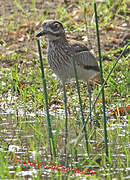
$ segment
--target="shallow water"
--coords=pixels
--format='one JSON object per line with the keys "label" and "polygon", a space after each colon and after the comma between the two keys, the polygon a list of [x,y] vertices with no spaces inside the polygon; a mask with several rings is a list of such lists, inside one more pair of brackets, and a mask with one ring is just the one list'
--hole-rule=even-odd
{"label": "shallow water", "polygon": [[[45,113],[46,113],[40,110],[39,113],[30,112],[26,112],[21,108],[16,110],[12,108],[8,108],[8,105],[2,106],[0,114],[1,120],[0,128],[1,132],[0,136],[1,140],[1,147],[0,149],[1,153],[5,153],[5,158],[8,162],[8,169],[11,176],[21,177],[29,179],[41,177],[41,178],[46,177],[54,177],[58,176],[57,170],[51,169],[46,169],[45,166],[47,166],[47,162],[50,162],[50,155],[47,153],[46,155],[46,147],[44,147],[42,143],[40,146],[36,147],[36,143],[33,147],[33,141],[36,137],[35,131],[30,127],[30,124],[33,128],[40,120],[40,125],[47,129],[47,125]],[[92,163],[90,168],[94,171],[96,168],[96,174],[98,171],[98,176],[100,175],[101,178],[104,179],[108,176],[112,177],[119,178],[121,172],[128,180],[128,173],[127,173],[130,168],[119,168],[115,167],[115,168],[110,167],[106,168],[102,163],[102,155],[100,152],[100,146],[98,149],[97,153],[91,154],[91,161],[98,155],[97,162],[101,166],[99,167]],[[71,169],[76,166],[81,168],[82,165],[82,170],[86,168],[88,164],[86,163],[89,159],[87,154],[82,154],[83,143],[82,142],[78,143],[80,148],[75,159],[69,151],[68,160],[68,165]],[[116,159],[120,157],[121,164],[126,164],[127,162],[126,153],[122,154],[122,149],[123,147],[122,142],[118,143],[115,140],[115,143],[108,142],[110,147],[115,149],[111,155],[112,162],[116,164]],[[106,129],[113,132],[120,127],[120,131],[118,135],[120,137],[125,137],[128,133],[128,122],[121,122],[117,124],[112,124]],[[58,151],[57,157],[59,156],[58,160],[59,164],[65,167],[65,156],[60,153],[64,151]],[[29,162],[25,166],[24,161],[26,158],[38,163],[42,163],[45,165],[41,167],[35,166],[31,166]],[[72,173],[69,177],[73,179],[78,178],[85,179],[82,174],[78,173]],[[96,146],[93,144],[98,144],[98,140],[91,139],[90,141],[92,144],[94,150],[97,150]],[[63,131],[59,128],[59,138],[64,139],[64,135]],[[56,134],[56,130],[54,129],[55,125],[55,121],[52,119],[53,134]],[[74,131],[70,129],[69,136],[73,139],[74,137],[73,132]],[[59,140],[59,147],[63,148],[63,142]],[[103,134],[103,129],[97,128],[99,133]],[[104,138],[103,136],[99,139],[104,145]],[[67,173],[62,171],[63,176],[67,177]],[[126,144],[126,148],[128,151],[128,144]],[[21,169],[17,172],[16,172],[19,167]],[[94,178],[89,175],[90,179]],[[43,133],[43,139],[44,137],[44,131]],[[31,149],[35,147],[35,150]],[[37,142],[35,139],[35,143]],[[70,125],[71,128],[71,122]],[[53,117],[53,112],[52,115]],[[62,115],[61,118],[62,120]]]}

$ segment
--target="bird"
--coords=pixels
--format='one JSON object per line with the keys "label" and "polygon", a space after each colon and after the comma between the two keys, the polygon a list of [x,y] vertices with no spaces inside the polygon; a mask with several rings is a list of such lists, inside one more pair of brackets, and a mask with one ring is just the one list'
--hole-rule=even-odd
{"label": "bird", "polygon": [[60,21],[56,20],[54,20],[48,19],[50,20],[45,20],[42,25],[42,29],[36,36],[37,38],[41,36],[45,36],[48,40],[48,50],[47,57],[50,67],[56,75],[60,80],[63,86],[64,100],[65,108],[66,124],[65,122],[66,140],[67,138],[67,133],[68,135],[67,128],[68,117],[67,114],[67,100],[66,93],[65,84],[72,79],[75,78],[75,74],[73,64],[73,58],[74,58],[76,66],[77,73],[78,79],[84,81],[88,83],[88,87],[90,111],[91,111],[91,82],[100,83],[100,72],[99,68],[98,63],[95,57],[88,49],[86,45],[82,42],[75,40],[68,40],[66,36],[65,30],[63,25]]}

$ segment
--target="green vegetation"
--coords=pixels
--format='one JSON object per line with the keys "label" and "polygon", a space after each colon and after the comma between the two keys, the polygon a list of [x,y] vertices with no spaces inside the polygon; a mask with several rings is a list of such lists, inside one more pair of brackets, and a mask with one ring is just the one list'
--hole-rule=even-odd
{"label": "green vegetation", "polygon": [[[56,18],[63,22],[68,36],[74,39],[83,41],[95,51],[93,52],[98,56],[94,10],[92,1],[78,1],[66,4],[59,1],[41,1],[32,0],[32,2],[17,1],[17,0],[9,2],[5,0],[4,5],[0,7],[1,14],[0,19],[0,119],[1,123],[0,128],[0,179],[25,179],[29,177],[33,179],[43,179],[46,177],[56,178],[54,177],[63,178],[62,177],[78,179],[85,177],[89,179],[92,175],[87,175],[50,169],[46,169],[47,162],[51,162],[49,138],[45,105],[38,50],[35,35],[39,30],[44,19]],[[121,179],[128,178],[129,161],[128,146],[129,141],[128,136],[130,107],[128,103],[128,87],[130,79],[128,75],[129,71],[129,64],[128,64],[130,45],[129,45],[117,64],[107,82],[104,89],[105,93],[107,124],[108,146],[108,163],[106,160],[104,139],[102,102],[101,95],[95,106],[92,116],[93,122],[91,131],[87,122],[86,126],[88,133],[90,152],[89,158],[86,149],[86,144],[84,138],[78,139],[83,127],[81,118],[79,101],[75,82],[67,83],[67,89],[69,120],[68,124],[69,130],[69,134],[67,151],[69,156],[68,161],[68,167],[87,171],[89,169],[96,172],[92,179],[113,179],[111,178]],[[128,17],[129,10],[127,1],[123,0],[109,0],[97,3],[97,8],[101,46],[103,69],[103,77],[105,79],[122,51],[129,40],[128,29],[128,23],[130,19]],[[52,162],[57,166],[65,166],[64,145],[64,128],[65,119],[62,86],[49,67],[46,57],[47,42],[42,41],[43,55],[43,60],[47,86],[48,100],[53,137],[57,158]],[[89,103],[86,83],[80,81],[80,92],[85,121],[88,115],[88,111]],[[43,167],[24,165],[24,160],[27,158],[39,163],[44,163]],[[100,87],[95,84],[93,94],[93,103],[99,92]],[[88,40],[86,43],[86,33]],[[22,160],[18,162],[18,157]]]}

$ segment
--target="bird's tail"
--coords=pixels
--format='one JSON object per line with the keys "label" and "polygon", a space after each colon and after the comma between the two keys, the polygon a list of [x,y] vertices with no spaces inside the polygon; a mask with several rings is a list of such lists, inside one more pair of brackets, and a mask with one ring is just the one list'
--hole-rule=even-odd
{"label": "bird's tail", "polygon": [[98,84],[96,85],[101,85],[100,72],[98,73],[94,76],[92,78],[90,81],[93,83]]}

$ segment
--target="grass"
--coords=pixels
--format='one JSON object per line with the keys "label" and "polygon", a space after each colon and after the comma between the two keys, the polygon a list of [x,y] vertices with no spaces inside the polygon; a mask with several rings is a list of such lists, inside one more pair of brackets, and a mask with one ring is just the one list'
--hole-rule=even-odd
{"label": "grass", "polygon": [[105,97],[104,89],[103,85],[104,81],[103,75],[102,62],[101,52],[100,43],[100,38],[98,26],[98,22],[97,11],[97,7],[95,2],[94,5],[95,18],[96,26],[97,37],[98,51],[99,56],[100,70],[100,76],[102,88],[102,106],[103,112],[104,128],[104,138],[105,146],[106,160],[108,157],[108,142],[107,131],[107,127],[106,123],[107,121],[106,116],[106,112]]}
{"label": "grass", "polygon": [[[33,0],[32,4],[28,4],[16,1],[12,1],[11,5],[13,12],[8,17],[3,13],[0,20],[0,75],[0,118],[1,122],[0,129],[0,139],[1,145],[0,162],[0,175],[1,179],[16,179],[27,178],[21,173],[28,171],[32,173],[31,178],[35,175],[34,169],[36,170],[36,178],[40,179],[48,173],[48,176],[53,178],[56,177],[62,178],[66,173],[66,177],[71,178],[80,179],[77,174],[60,171],[51,170],[50,172],[44,168],[26,166],[21,162],[15,162],[14,159],[18,157],[22,160],[29,158],[37,162],[44,162],[47,166],[47,162],[51,162],[49,141],[46,118],[44,99],[44,95],[42,91],[42,83],[37,45],[35,41],[35,31],[39,31],[42,21],[47,18],[52,18],[52,0],[45,9],[46,4],[41,3],[39,4]],[[86,170],[91,169],[96,169],[96,174],[91,178],[96,179],[101,179],[105,178],[110,179],[114,178],[121,179],[128,177],[129,164],[128,149],[128,119],[129,113],[121,117],[118,110],[117,119],[111,113],[118,107],[124,107],[128,106],[128,86],[129,82],[128,73],[128,59],[129,49],[123,55],[111,75],[105,87],[105,93],[106,109],[109,144],[109,149],[108,153],[109,161],[109,166],[106,165],[104,150],[104,141],[103,122],[101,104],[101,98],[96,104],[93,115],[94,124],[89,134],[89,140],[92,137],[93,142],[89,143],[90,149],[90,159],[87,155],[85,141],[83,140],[75,145],[75,140],[79,135],[82,128],[82,124],[80,118],[80,108],[75,83],[67,84],[67,90],[69,117],[69,142],[68,146],[69,156],[69,167],[78,168]],[[99,27],[102,34],[100,35],[103,57],[109,57],[112,61],[103,61],[104,78],[106,78],[111,69],[124,46],[120,46],[119,42],[108,49],[104,46],[109,42],[109,36],[116,39],[114,35],[115,31],[111,35],[111,31],[107,29],[110,25],[115,28],[121,24],[128,21],[126,3],[125,1],[116,1],[109,0],[108,3],[98,3]],[[58,80],[50,69],[47,60],[44,60],[47,86],[50,117],[54,138],[54,142],[57,153],[56,165],[64,166],[65,162],[63,154],[64,146],[64,123],[65,121],[62,88]],[[91,11],[79,21],[74,18],[71,10],[78,10],[76,13],[81,17],[80,13],[84,11],[84,4],[81,5],[82,1],[72,4],[72,9],[69,6],[62,8],[54,6],[54,16],[63,22],[69,35],[72,36],[75,34],[74,38],[82,40],[82,35],[86,35],[86,28],[82,34],[85,22],[84,17],[86,17],[88,22],[87,26],[90,40],[92,37],[92,33],[96,35],[94,23],[92,20],[94,12],[92,3],[88,2],[85,8],[90,7]],[[85,83],[80,82],[80,90],[85,119],[88,114],[88,100],[87,87]],[[94,100],[99,91],[99,87],[94,87]],[[91,41],[93,49],[97,53],[96,41]],[[44,59],[45,59],[45,51],[47,43],[42,42]],[[118,3],[119,5],[117,9],[114,8]],[[89,177],[86,175],[81,175],[81,177]],[[107,37],[102,33],[107,32]],[[14,144],[15,150],[11,149]],[[121,34],[123,32],[118,29]]]}
{"label": "grass", "polygon": [[51,124],[50,119],[49,109],[48,104],[48,97],[46,84],[46,80],[44,70],[44,66],[42,61],[42,57],[40,45],[40,41],[38,39],[37,44],[38,42],[38,48],[40,60],[41,70],[42,73],[43,87],[45,99],[46,110],[48,125],[48,131],[49,135],[50,149],[51,155],[55,156],[54,157],[55,159],[56,155],[56,151],[55,149],[53,137]]}

